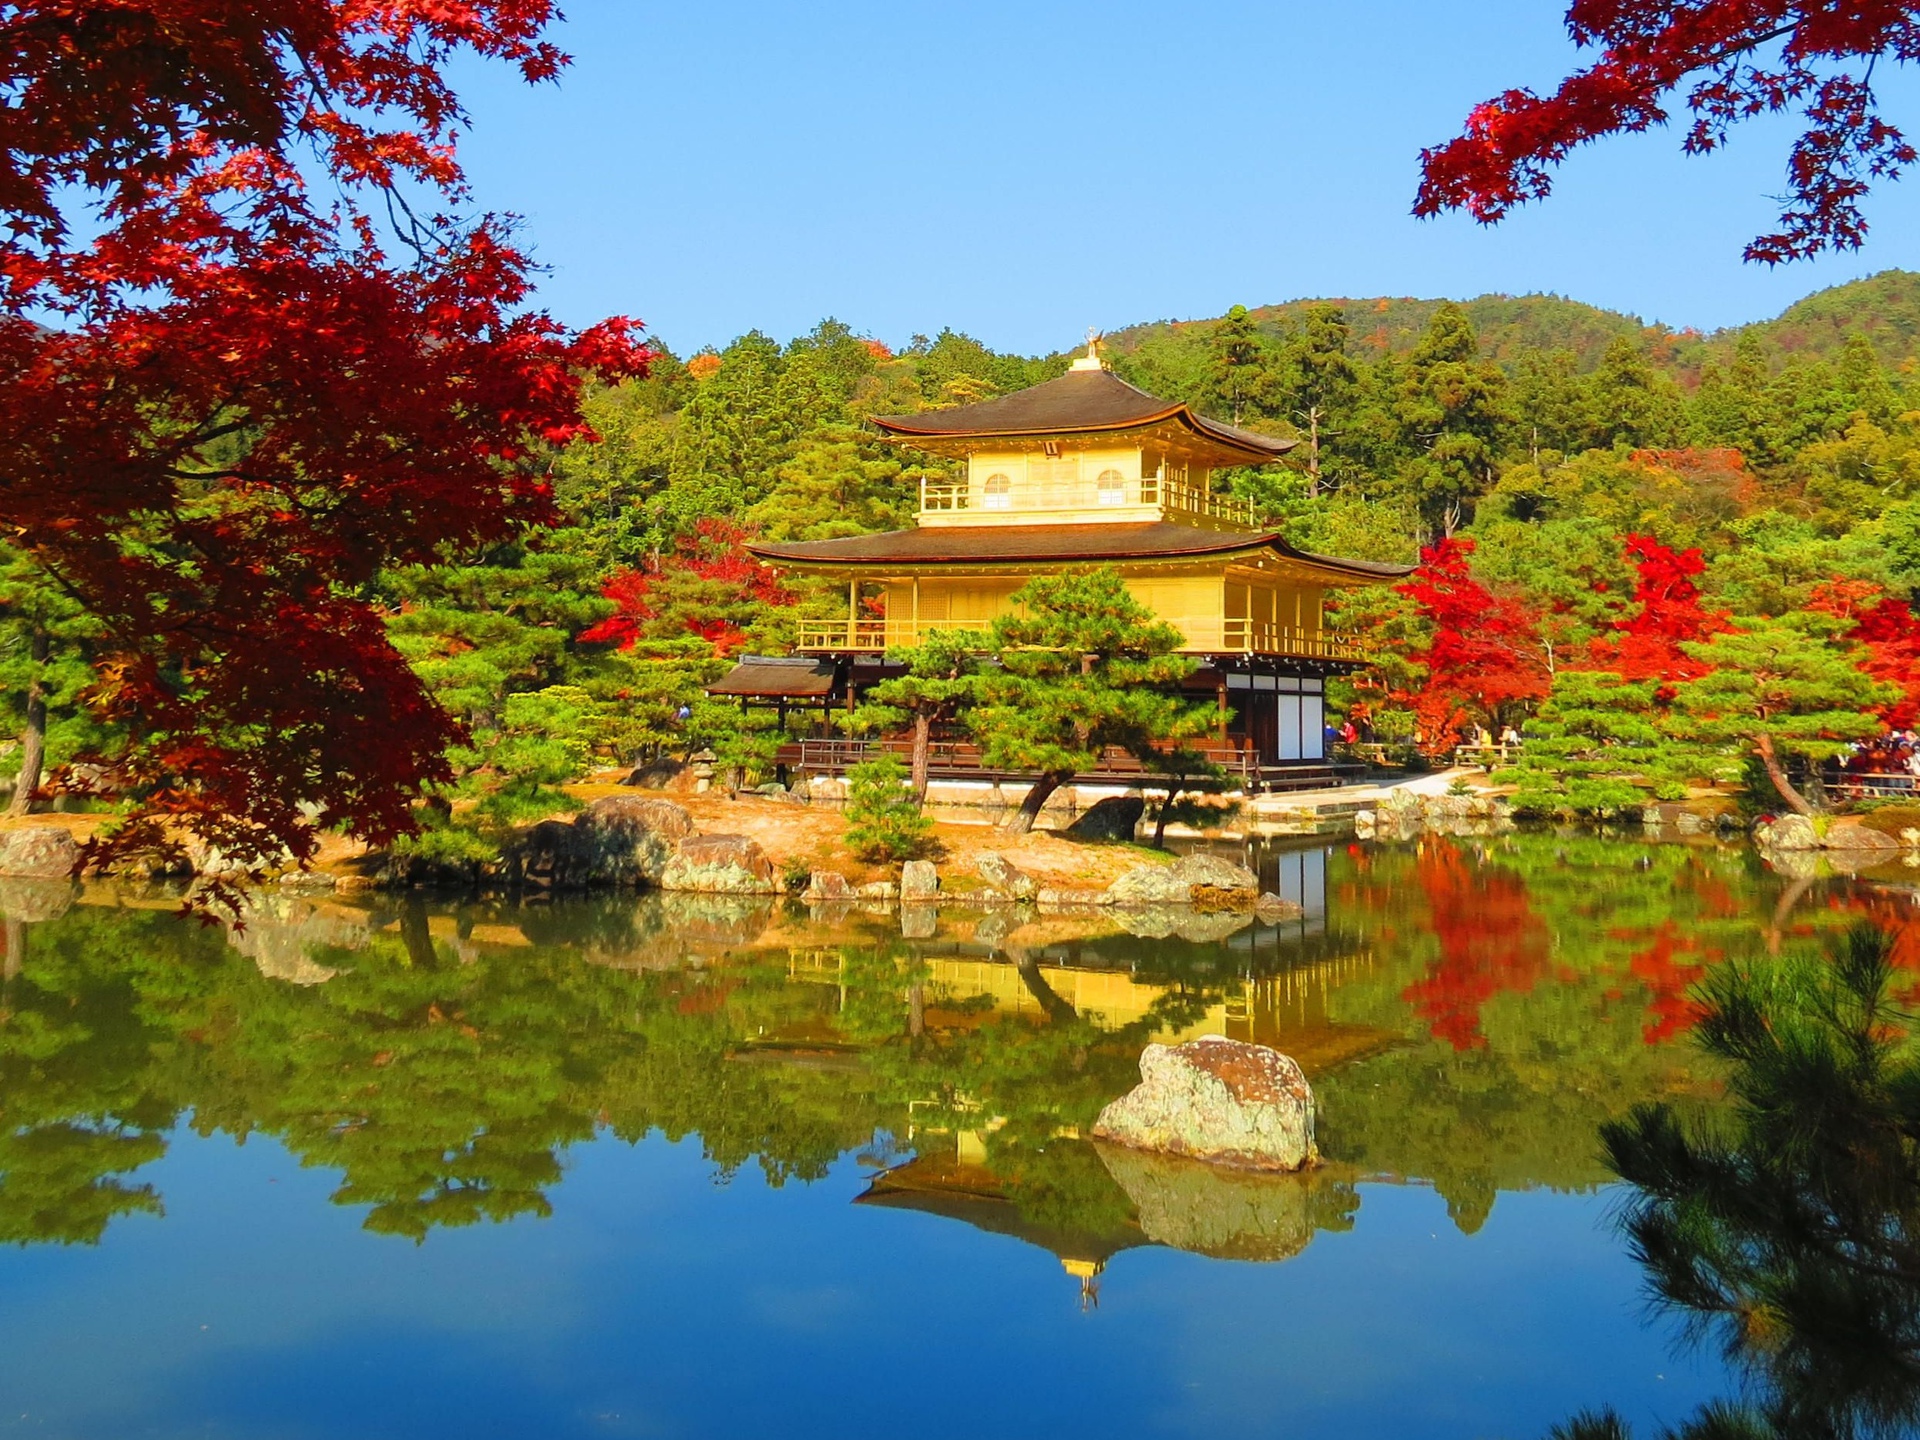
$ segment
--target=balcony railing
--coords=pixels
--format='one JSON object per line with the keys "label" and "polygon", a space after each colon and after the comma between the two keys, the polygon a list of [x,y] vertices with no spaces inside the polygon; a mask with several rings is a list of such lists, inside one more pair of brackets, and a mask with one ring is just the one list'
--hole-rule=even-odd
{"label": "balcony railing", "polygon": [[[1365,659],[1358,645],[1342,634],[1235,618],[1201,617],[1168,620],[1185,635],[1184,652],[1200,654],[1239,654],[1354,661]],[[799,622],[797,649],[803,652],[848,653],[877,653],[892,647],[912,646],[934,631],[984,632],[991,622],[984,620],[937,621],[900,619],[806,620]]]}
{"label": "balcony railing", "polygon": [[922,477],[919,512],[923,515],[1018,513],[1094,510],[1140,506],[1158,507],[1168,513],[1256,528],[1261,518],[1252,502],[1238,497],[1214,494],[1202,487],[1153,475],[1115,487],[1083,482],[1067,485],[1015,485],[994,494],[972,488],[967,481]]}

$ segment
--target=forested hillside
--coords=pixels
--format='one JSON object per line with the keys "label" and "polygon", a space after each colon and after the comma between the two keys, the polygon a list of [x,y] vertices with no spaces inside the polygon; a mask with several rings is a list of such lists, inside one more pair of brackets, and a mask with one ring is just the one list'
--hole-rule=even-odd
{"label": "forested hillside", "polygon": [[[1707,665],[1684,651],[1730,629],[1800,624],[1807,645],[1883,687],[1819,692],[1862,725],[1912,722],[1920,691],[1920,629],[1906,603],[1920,585],[1920,379],[1907,352],[1920,327],[1920,276],[1890,273],[1811,297],[1776,320],[1722,336],[1675,336],[1575,302],[1542,296],[1453,302],[1301,302],[1200,323],[1140,327],[1111,338],[1111,364],[1141,387],[1250,427],[1303,439],[1284,466],[1219,476],[1307,549],[1426,564],[1411,585],[1350,597],[1342,620],[1368,637],[1380,669],[1343,701],[1429,749],[1444,749],[1464,727],[1551,716],[1567,677],[1599,672],[1630,682],[1640,724]],[[951,330],[898,351],[828,320],[784,345],[758,332],[690,357],[659,350],[648,376],[592,392],[586,409],[601,438],[541,455],[562,522],[487,549],[383,574],[371,585],[397,645],[467,732],[417,849],[452,863],[489,857],[515,824],[552,812],[559,785],[604,762],[709,745],[745,775],[765,768],[771,737],[700,691],[740,651],[783,652],[796,619],[845,604],[752,562],[745,538],[816,539],[911,525],[919,476],[943,463],[882,442],[865,416],[965,404],[1061,374],[1068,356],[1006,356]],[[63,621],[58,592],[24,571],[10,582],[8,695],[19,728],[35,684],[46,707],[50,762],[113,747],[64,675],[84,675],[90,632]],[[1740,748],[1727,739],[1663,750],[1664,773],[1712,771]]]}

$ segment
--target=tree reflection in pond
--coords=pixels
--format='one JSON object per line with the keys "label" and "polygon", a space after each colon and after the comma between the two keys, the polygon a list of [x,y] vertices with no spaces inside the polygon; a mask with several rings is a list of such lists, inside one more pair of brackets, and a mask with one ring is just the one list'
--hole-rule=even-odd
{"label": "tree reflection in pond", "polygon": [[[21,901],[0,1029],[0,1233],[14,1240],[96,1241],[115,1216],[162,1206],[140,1174],[183,1122],[202,1134],[272,1135],[302,1162],[338,1174],[335,1202],[360,1208],[370,1229],[422,1240],[438,1227],[545,1215],[562,1187],[566,1149],[594,1137],[694,1136],[722,1178],[751,1164],[775,1184],[819,1178],[838,1156],[860,1152],[881,1168],[918,1158],[895,1190],[942,1170],[1053,1237],[1140,1234],[1150,1210],[1163,1243],[1213,1245],[1191,1186],[1121,1182],[1099,1152],[1077,1140],[1106,1102],[1133,1084],[1143,1043],[1215,1030],[1283,1048],[1303,1060],[1321,1098],[1328,1172],[1304,1209],[1308,1230],[1349,1224],[1359,1176],[1434,1184],[1463,1230],[1478,1227],[1503,1189],[1596,1187],[1607,1179],[1592,1138],[1598,1125],[1649,1099],[1709,1104],[1717,1073],[1685,1044],[1684,982],[1692,966],[1753,947],[1772,920],[1783,886],[1741,851],[1514,838],[1331,851],[1325,905],[1307,922],[1274,928],[1228,917],[1216,939],[1119,934],[1103,917],[1000,915],[990,923],[949,906],[931,939],[904,940],[891,913],[812,917],[804,909],[722,899],[612,899],[527,906],[348,905],[267,897],[236,937],[100,892]],[[1840,881],[1807,890],[1792,923],[1831,927],[1873,891]],[[1253,1237],[1302,1233],[1276,1209],[1249,1205]]]}
{"label": "tree reflection in pond", "polygon": [[[1703,1047],[1727,1064],[1732,1104],[1705,1124],[1686,1124],[1667,1105],[1644,1105],[1603,1129],[1609,1164],[1636,1189],[1622,1223],[1658,1301],[1684,1318],[1695,1339],[1715,1341],[1750,1384],[1746,1397],[1713,1405],[1672,1433],[1695,1440],[1723,1437],[1851,1437],[1910,1433],[1920,1418],[1920,1062],[1909,1014],[1895,1004],[1894,936],[1863,924],[1836,943],[1827,961],[1792,960],[1758,967],[1730,964],[1705,984],[1698,1034]],[[1585,1416],[1555,1432],[1572,1440],[1600,1440],[1626,1434],[1618,1416]]]}

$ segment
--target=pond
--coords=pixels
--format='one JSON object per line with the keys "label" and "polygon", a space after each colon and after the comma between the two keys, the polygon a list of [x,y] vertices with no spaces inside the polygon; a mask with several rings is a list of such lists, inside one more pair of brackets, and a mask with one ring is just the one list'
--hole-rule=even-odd
{"label": "pond", "polygon": [[[1718,1081],[1688,1042],[1690,985],[1717,959],[1803,945],[1858,914],[1911,924],[1912,895],[1859,881],[1783,882],[1745,850],[1521,836],[1269,852],[1265,879],[1304,904],[1305,917],[1273,927],[1230,916],[1113,923],[1092,915],[867,912],[655,896],[514,907],[268,897],[238,933],[178,918],[162,898],[0,885],[6,928],[0,1143],[0,1428],[56,1436],[723,1436],[839,1434],[883,1425],[921,1435],[1537,1436],[1576,1408],[1609,1401],[1634,1421],[1677,1420],[1725,1385],[1715,1357],[1688,1353],[1646,1308],[1637,1271],[1614,1230],[1595,1127],[1643,1099],[1712,1107]],[[1093,1146],[1080,1138],[1104,1103],[1130,1086],[1144,1043],[1206,1033],[1267,1042],[1301,1059],[1320,1098],[1324,1168],[1308,1176],[1257,1180]]]}

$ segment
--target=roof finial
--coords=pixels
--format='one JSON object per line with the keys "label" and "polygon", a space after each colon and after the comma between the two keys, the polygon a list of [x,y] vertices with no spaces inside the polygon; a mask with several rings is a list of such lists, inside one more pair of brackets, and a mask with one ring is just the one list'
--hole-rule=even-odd
{"label": "roof finial", "polygon": [[1086,355],[1075,360],[1069,368],[1073,371],[1093,371],[1104,370],[1106,366],[1098,351],[1101,333],[1089,326]]}

